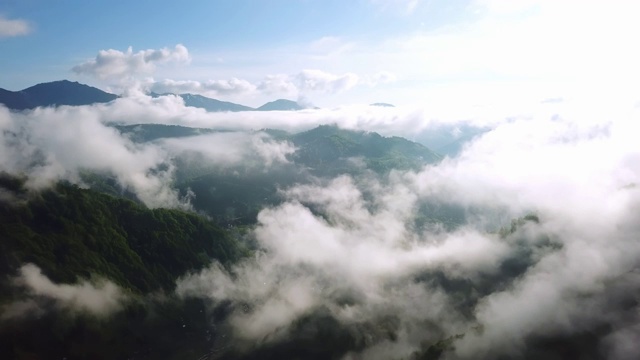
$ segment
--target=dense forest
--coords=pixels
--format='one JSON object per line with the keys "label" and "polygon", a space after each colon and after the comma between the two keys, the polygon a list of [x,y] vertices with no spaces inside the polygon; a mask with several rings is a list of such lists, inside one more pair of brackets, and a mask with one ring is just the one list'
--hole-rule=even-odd
{"label": "dense forest", "polygon": [[[2,282],[1,301],[5,306],[21,299],[27,290],[15,291],[17,285],[12,280],[20,264],[34,264],[54,283],[72,284],[81,281],[108,279],[122,289],[128,300],[114,316],[106,319],[87,313],[74,314],[63,311],[30,312],[22,318],[4,320],[0,332],[0,352],[3,359],[64,358],[154,358],[161,355],[165,357],[175,351],[194,351],[193,346],[204,344],[208,328],[203,304],[198,301],[185,302],[176,300],[171,294],[177,278],[190,271],[197,271],[215,260],[223,264],[229,264],[248,254],[247,247],[208,219],[194,213],[168,209],[151,209],[132,201],[62,183],[51,189],[35,193],[26,191],[22,186],[25,179],[5,175],[1,177],[0,190],[5,199],[0,204],[0,232],[2,236],[0,247]],[[36,296],[39,306],[50,310],[52,304]]]}
{"label": "dense forest", "polygon": [[212,258],[224,263],[233,262],[246,253],[245,249],[225,231],[204,217],[180,210],[166,209],[149,209],[132,201],[61,183],[52,189],[34,194],[26,193],[20,186],[20,179],[3,177],[4,190],[15,196],[13,203],[2,202],[1,212],[3,240],[1,245],[3,260],[3,273],[7,274],[11,267],[27,262],[37,264],[54,282],[73,282],[79,277],[88,278],[93,274],[111,279],[119,285],[137,293],[145,293],[160,289],[171,290],[177,277],[190,270],[196,270],[208,265]]}

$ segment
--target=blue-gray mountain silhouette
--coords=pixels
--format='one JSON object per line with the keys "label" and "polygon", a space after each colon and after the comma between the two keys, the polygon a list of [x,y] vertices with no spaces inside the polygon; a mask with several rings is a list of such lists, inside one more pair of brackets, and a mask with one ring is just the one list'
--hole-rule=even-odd
{"label": "blue-gray mountain silhouette", "polygon": [[[57,81],[39,84],[19,91],[12,91],[0,88],[0,103],[13,110],[22,110],[45,106],[53,106],[68,105],[75,106],[109,102],[115,100],[118,96],[87,85],[65,80]],[[154,97],[166,95],[177,95],[183,98],[186,106],[201,108],[211,112],[266,111],[278,110],[283,111],[300,110],[305,108],[294,101],[283,99],[276,100],[255,108],[239,104],[210,98],[195,94],[165,94],[149,93]]]}
{"label": "blue-gray mountain silhouette", "polygon": [[300,106],[297,102],[285,99],[279,99],[274,101],[266,103],[255,110],[262,111],[282,111],[301,110],[305,107]]}
{"label": "blue-gray mountain silhouette", "polygon": [[15,92],[10,90],[0,89],[0,102],[10,109],[19,110],[31,109],[42,106],[79,105],[88,105],[96,103],[104,103],[117,99],[117,95],[111,94],[90,86],[65,80],[43,83]]}
{"label": "blue-gray mountain silhouette", "polygon": [[[230,102],[228,102],[210,98],[195,94],[186,93],[177,95],[181,97],[183,99],[186,106],[201,108],[209,112],[228,112],[249,111],[254,110],[254,108]],[[161,94],[151,93],[152,98],[165,95],[175,95],[177,94]]]}
{"label": "blue-gray mountain silhouette", "polygon": [[379,102],[375,103],[370,104],[370,106],[385,107],[396,107],[392,104]]}

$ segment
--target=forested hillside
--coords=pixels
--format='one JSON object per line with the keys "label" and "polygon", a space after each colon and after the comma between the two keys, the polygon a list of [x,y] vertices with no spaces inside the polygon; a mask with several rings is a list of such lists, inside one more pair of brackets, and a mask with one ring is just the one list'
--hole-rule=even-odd
{"label": "forested hillside", "polygon": [[176,278],[188,271],[201,269],[215,259],[223,263],[233,262],[245,253],[244,248],[221,229],[208,220],[193,213],[172,209],[149,209],[132,201],[65,184],[58,184],[55,188],[35,194],[28,194],[21,187],[21,180],[4,176],[0,185],[3,192],[13,197],[11,202],[0,202],[0,232],[4,238],[0,244],[3,276],[19,265],[28,262],[39,266],[47,276],[56,282],[73,283],[80,277],[88,278],[92,275],[103,276],[132,291],[142,293],[161,289],[170,290],[174,285]]}
{"label": "forested hillside", "polygon": [[[0,329],[0,359],[92,358],[182,358],[187,354],[197,357],[209,349],[210,330],[203,301],[181,301],[171,294],[178,277],[209,265],[213,259],[227,265],[247,254],[246,248],[209,220],[193,213],[179,210],[161,209],[152,210],[132,201],[61,183],[51,189],[36,193],[23,190],[24,179],[3,175],[0,179],[0,193],[3,199],[0,203],[0,269],[2,278],[0,304],[5,311]],[[107,318],[71,308],[58,308],[56,303],[38,294],[26,303],[24,297],[35,290],[24,289],[20,282],[12,281],[19,267],[26,263],[34,264],[55,284],[75,284],[81,281],[107,280],[116,284],[121,290],[123,300],[120,309]],[[21,307],[20,303],[36,307],[19,315],[8,315]],[[48,285],[44,287],[70,292],[60,285]]]}
{"label": "forested hillside", "polygon": [[[273,129],[264,129],[254,133],[254,137],[266,133],[271,141],[288,144],[296,150],[286,156],[286,162],[265,166],[263,161],[252,154],[241,163],[221,165],[201,156],[190,153],[178,153],[173,159],[177,168],[175,186],[185,195],[191,191],[195,194],[192,203],[196,209],[205,212],[221,224],[238,224],[247,225],[255,223],[258,212],[266,206],[273,206],[282,200],[278,191],[299,183],[312,183],[321,177],[325,179],[345,174],[356,176],[385,176],[393,170],[417,170],[426,165],[438,163],[443,157],[423,145],[400,137],[385,137],[377,133],[344,129],[334,125],[322,125],[306,131],[295,133]],[[116,129],[136,143],[158,142],[168,139],[191,139],[195,141],[201,137],[232,134],[228,131],[159,124],[140,124],[136,125],[113,125]],[[435,205],[431,204],[430,209],[422,212],[433,218],[451,225],[453,217],[439,209],[433,210]],[[90,182],[93,188],[105,190],[105,179],[92,175]],[[211,147],[215,149],[218,138],[210,137]]]}

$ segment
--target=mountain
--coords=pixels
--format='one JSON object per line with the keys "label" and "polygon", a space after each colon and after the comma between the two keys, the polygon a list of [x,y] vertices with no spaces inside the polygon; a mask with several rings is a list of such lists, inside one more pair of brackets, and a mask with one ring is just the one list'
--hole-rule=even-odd
{"label": "mountain", "polygon": [[[384,137],[377,133],[344,129],[334,125],[322,125],[308,131],[292,134],[282,130],[268,129],[260,131],[270,135],[274,141],[291,143],[297,150],[287,156],[287,162],[266,167],[261,157],[248,155],[241,164],[220,166],[209,162],[203,157],[179,156],[174,157],[176,168],[176,186],[183,194],[194,193],[192,204],[197,211],[201,211],[221,224],[240,225],[253,225],[259,211],[265,207],[277,205],[281,201],[279,189],[298,184],[311,183],[314,179],[345,174],[356,176],[363,174],[386,174],[395,169],[400,170],[419,169],[425,165],[440,161],[442,157],[423,145],[398,137]],[[156,124],[141,124],[114,127],[137,143],[164,138],[175,138],[207,134],[215,130]],[[438,219],[452,218],[449,213],[441,215],[429,213]]]}
{"label": "mountain", "polygon": [[140,124],[138,125],[112,125],[120,132],[127,135],[133,142],[145,142],[163,138],[175,138],[195,136],[216,132],[216,130],[203,128],[195,128],[176,125],[148,124]]}
{"label": "mountain", "polygon": [[[187,93],[188,94],[179,94],[178,96],[182,97],[186,106],[201,108],[209,112],[230,112],[249,111],[254,110],[254,108],[230,102],[223,101],[206,97],[200,95]],[[155,97],[166,95],[175,95],[173,94],[163,94],[151,93],[150,96]]]}
{"label": "mountain", "polygon": [[370,106],[385,107],[395,107],[394,105],[387,103],[373,103],[371,104],[370,105]]}
{"label": "mountain", "polygon": [[[210,333],[210,323],[203,313],[206,309],[203,303],[193,300],[181,302],[170,295],[178,278],[188,272],[206,268],[214,258],[224,264],[232,263],[247,254],[247,249],[223,229],[198,214],[172,209],[149,209],[135,202],[62,183],[51,189],[32,194],[23,188],[24,179],[0,173],[0,193],[21,199],[15,203],[0,198],[0,315],[10,314],[6,310],[24,303],[30,306],[23,317],[2,317],[0,329],[0,359],[164,359],[197,359],[211,347],[204,334]],[[107,317],[86,313],[76,304],[88,301],[101,302],[91,291],[92,285],[80,284],[80,279],[90,280],[91,284],[100,284],[97,278],[107,279],[121,288],[126,299],[110,298],[120,303],[120,310]],[[74,306],[61,306],[45,296],[27,296],[21,285],[12,280],[19,268],[28,262],[53,282],[44,281],[45,291],[63,291]],[[101,292],[99,296],[110,297],[113,293]],[[74,289],[78,289],[84,294],[74,295]]]}
{"label": "mountain", "polygon": [[0,89],[0,102],[10,109],[17,110],[31,109],[42,106],[79,105],[88,105],[96,103],[104,103],[117,99],[117,95],[111,94],[90,86],[65,80],[46,83],[42,83],[16,92]]}
{"label": "mountain", "polygon": [[[18,91],[12,91],[0,88],[0,103],[13,110],[24,110],[39,107],[67,105],[74,106],[111,102],[119,97],[90,86],[66,80],[61,80],[47,83],[43,83]],[[195,94],[186,93],[177,95],[182,97],[186,106],[201,108],[209,112],[218,112],[261,111],[292,111],[305,109],[296,102],[289,100],[281,99],[269,102],[256,109],[239,104],[218,100]],[[155,97],[174,94],[163,94],[151,93],[150,96]]]}
{"label": "mountain", "polygon": [[297,102],[289,100],[283,99],[279,99],[274,101],[266,103],[255,110],[262,111],[293,111],[306,109],[304,107],[300,106]]}
{"label": "mountain", "polygon": [[[271,136],[274,140],[291,142],[298,149],[291,158],[295,164],[317,170],[321,168],[331,172],[339,171],[348,172],[354,171],[353,164],[349,163],[349,159],[359,157],[363,158],[370,169],[379,172],[385,172],[391,169],[416,169],[423,165],[437,162],[441,160],[442,156],[419,143],[411,141],[401,137],[385,137],[375,132],[371,132],[343,129],[335,125],[322,125],[308,131],[292,134],[282,130],[268,129],[262,130]],[[187,127],[174,125],[152,124],[137,124],[135,125],[114,125],[115,128],[136,142],[145,142],[165,138],[176,138],[208,134],[217,131],[212,129]]]}
{"label": "mountain", "polygon": [[229,102],[222,101],[205,97],[200,95],[188,94],[181,94],[180,96],[184,99],[186,107],[187,106],[202,108],[211,112],[238,111],[246,111],[253,110],[253,108],[246,106]]}
{"label": "mountain", "polygon": [[480,126],[469,124],[442,124],[431,128],[413,139],[427,145],[439,153],[445,155],[452,157],[456,156],[462,151],[464,147],[476,138],[490,131],[492,128],[485,126]]}
{"label": "mountain", "polygon": [[[230,102],[222,101],[195,94],[188,94],[179,94],[178,96],[182,97],[186,106],[201,108],[209,112],[228,112],[251,111],[293,111],[305,109],[301,106],[296,102],[284,99],[280,99],[264,104],[258,108],[254,108]],[[166,95],[176,95],[174,94],[163,94],[151,93],[152,98]]]}
{"label": "mountain", "polygon": [[243,253],[242,247],[223,230],[207,219],[194,213],[173,209],[150,209],[133,201],[62,183],[51,189],[30,197],[22,186],[25,179],[15,178],[0,173],[0,192],[12,194],[17,198],[27,197],[28,201],[17,203],[0,202],[0,227],[3,240],[0,244],[0,277],[7,275],[20,264],[32,263],[41,268],[44,273],[56,282],[75,283],[78,274],[88,278],[90,274],[96,274],[110,279],[122,287],[137,293],[144,293],[161,289],[170,290],[178,277],[191,270],[200,269],[208,265],[211,259],[217,259],[223,263],[236,261]]}
{"label": "mountain", "polygon": [[293,135],[291,140],[298,150],[294,155],[295,161],[322,172],[350,172],[354,170],[353,165],[348,160],[352,158],[363,158],[367,168],[380,173],[386,172],[392,169],[417,169],[423,165],[437,162],[441,160],[442,156],[432,151],[428,148],[418,143],[399,137],[384,137],[377,133],[342,129],[334,125],[323,125],[311,130]]}
{"label": "mountain", "polygon": [[26,95],[21,92],[15,92],[3,89],[0,88],[0,103],[4,104],[7,108],[15,110],[21,110],[28,109],[33,107],[30,102],[27,98]]}

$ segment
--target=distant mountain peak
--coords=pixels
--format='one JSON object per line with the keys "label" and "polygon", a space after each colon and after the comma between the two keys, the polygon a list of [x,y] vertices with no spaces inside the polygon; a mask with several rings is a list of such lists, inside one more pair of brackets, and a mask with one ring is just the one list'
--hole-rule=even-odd
{"label": "distant mountain peak", "polygon": [[21,90],[21,92],[32,92],[38,89],[49,89],[58,90],[62,89],[79,90],[87,90],[91,89],[96,90],[103,92],[102,90],[95,88],[85,84],[82,84],[76,81],[71,81],[64,79],[62,80],[53,81],[51,82],[39,83],[25,89]]}
{"label": "distant mountain peak", "polygon": [[109,102],[118,98],[118,96],[84,84],[67,80],[59,80],[51,82],[41,83],[16,92],[2,89],[0,89],[0,102],[9,108],[15,110],[21,110],[30,109],[43,106],[53,106],[70,105],[75,106]]}
{"label": "distant mountain peak", "polygon": [[291,100],[283,99],[279,99],[274,101],[266,103],[255,110],[262,111],[292,111],[303,110],[304,108],[296,102]]}
{"label": "distant mountain peak", "polygon": [[255,109],[250,107],[230,102],[228,102],[210,98],[197,94],[186,93],[182,94],[175,94],[169,93],[159,94],[152,92],[148,95],[155,97],[170,95],[179,96],[182,98],[186,106],[200,108],[204,109],[209,112],[227,112],[250,111]]}
{"label": "distant mountain peak", "polygon": [[396,107],[392,104],[379,102],[375,103],[370,104],[370,106],[385,107]]}
{"label": "distant mountain peak", "polygon": [[[39,107],[69,105],[76,106],[110,102],[118,98],[118,96],[78,82],[64,79],[45,83],[40,83],[20,91],[12,91],[0,88],[0,103],[13,110],[20,110],[31,109]],[[197,94],[186,93],[182,94],[173,94],[169,93],[161,94],[150,92],[149,96],[156,97],[168,95],[181,96],[186,106],[201,108],[211,112],[267,111],[294,111],[308,108],[295,101],[284,99],[279,99],[265,104],[257,109],[239,104],[210,98]]]}

